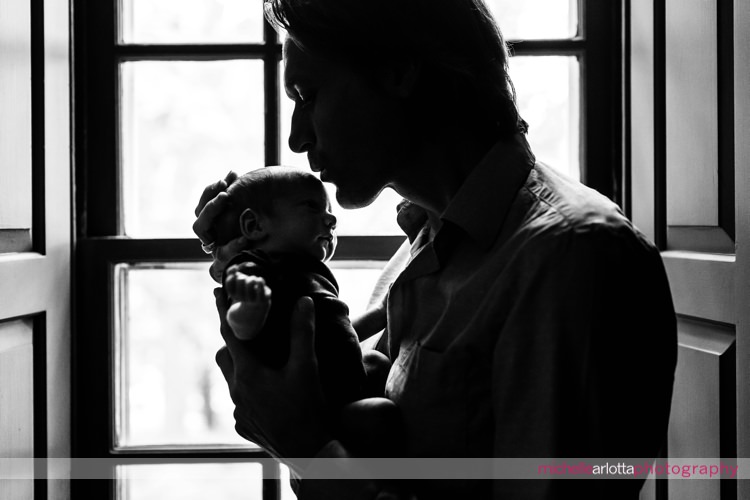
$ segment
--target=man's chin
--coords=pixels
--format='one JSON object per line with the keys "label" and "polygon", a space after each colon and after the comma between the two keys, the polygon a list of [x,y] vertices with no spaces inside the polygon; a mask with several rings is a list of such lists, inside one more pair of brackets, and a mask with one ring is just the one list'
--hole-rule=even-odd
{"label": "man's chin", "polygon": [[356,193],[337,186],[336,195],[336,200],[341,207],[345,209],[355,209],[364,208],[372,204],[379,196],[380,192],[373,195],[365,194],[367,193]]}

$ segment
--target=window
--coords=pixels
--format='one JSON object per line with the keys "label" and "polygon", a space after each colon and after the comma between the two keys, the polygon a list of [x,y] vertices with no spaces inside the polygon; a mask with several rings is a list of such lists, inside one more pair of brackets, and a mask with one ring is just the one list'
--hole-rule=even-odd
{"label": "window", "polygon": [[[233,0],[74,0],[77,229],[77,310],[75,344],[73,456],[108,458],[113,465],[106,481],[78,481],[73,487],[75,496],[137,500],[188,498],[186,491],[202,497],[200,488],[171,477],[213,477],[211,497],[274,499],[288,491],[285,482],[274,481],[284,472],[267,460],[263,451],[235,436],[229,395],[212,356],[221,344],[205,257],[192,233],[193,209],[203,187],[232,170],[242,172],[265,165],[282,164],[306,166],[306,161],[286,148],[292,106],[282,91],[281,45],[277,34],[262,20],[262,1]],[[538,0],[524,3],[491,0],[490,5],[513,44],[512,76],[516,85],[522,115],[531,125],[529,139],[538,157],[621,202],[619,150],[620,62],[619,12],[614,3],[591,0]],[[394,222],[396,194],[387,192],[371,208],[355,211],[333,208],[339,220],[340,242],[333,266],[344,298],[354,312],[363,309],[380,269],[404,239]],[[216,467],[221,459],[235,462]],[[549,12],[540,23],[538,12]]]}

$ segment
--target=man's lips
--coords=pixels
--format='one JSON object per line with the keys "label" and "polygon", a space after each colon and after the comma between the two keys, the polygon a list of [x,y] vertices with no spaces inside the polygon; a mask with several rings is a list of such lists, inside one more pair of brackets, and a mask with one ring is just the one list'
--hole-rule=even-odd
{"label": "man's lips", "polygon": [[320,165],[316,158],[308,154],[308,160],[310,167],[313,172],[320,173],[320,177],[321,181],[327,181],[330,177],[326,168],[320,166]]}
{"label": "man's lips", "polygon": [[308,153],[308,162],[312,171],[315,172],[319,172],[323,170],[323,169],[319,167],[319,163],[317,159],[312,153]]}

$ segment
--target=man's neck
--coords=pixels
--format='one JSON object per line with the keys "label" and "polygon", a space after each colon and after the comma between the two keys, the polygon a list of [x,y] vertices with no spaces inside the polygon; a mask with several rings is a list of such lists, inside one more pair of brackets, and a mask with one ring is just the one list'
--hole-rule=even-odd
{"label": "man's neck", "polygon": [[489,143],[482,143],[469,137],[463,137],[463,139],[453,139],[444,141],[440,143],[431,143],[418,150],[414,160],[403,169],[403,173],[391,187],[403,197],[422,207],[434,216],[438,216],[443,213],[470,173],[486,154],[493,144]]}

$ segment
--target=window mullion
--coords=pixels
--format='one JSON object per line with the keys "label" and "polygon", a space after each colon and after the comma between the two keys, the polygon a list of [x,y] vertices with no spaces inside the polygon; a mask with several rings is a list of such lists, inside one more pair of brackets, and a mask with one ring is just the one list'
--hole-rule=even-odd
{"label": "window mullion", "polygon": [[267,49],[264,56],[264,88],[265,110],[265,165],[280,165],[280,144],[281,140],[280,133],[280,126],[279,63],[281,56],[281,47],[278,43],[278,33],[264,20],[264,39]]}
{"label": "window mullion", "polygon": [[530,40],[511,40],[508,42],[511,47],[511,51],[514,56],[557,55],[577,55],[582,53],[586,47],[586,41],[580,38],[574,38],[572,39]]}
{"label": "window mullion", "polygon": [[280,57],[280,47],[274,45],[252,44],[207,44],[203,45],[195,44],[122,44],[115,47],[114,51],[120,61],[135,60],[211,60],[244,59],[275,58]]}
{"label": "window mullion", "polygon": [[[202,251],[197,240],[193,238],[177,239],[138,239],[123,237],[99,237],[97,238],[87,238],[85,242],[90,251],[100,256],[109,262],[192,262],[209,261],[210,257]],[[337,250],[333,260],[388,260],[405,240],[405,236],[339,236]]]}
{"label": "window mullion", "polygon": [[583,22],[586,39],[586,50],[582,57],[582,130],[584,153],[582,164],[582,181],[618,203],[622,201],[621,181],[622,161],[622,124],[620,119],[622,97],[621,96],[621,39],[622,27],[620,21],[622,15],[620,2],[602,2],[598,0],[584,0]]}
{"label": "window mullion", "polygon": [[112,202],[119,199],[117,166],[118,160],[116,141],[112,138],[117,136],[118,70],[114,50],[116,39],[116,1],[85,2],[81,0],[76,2],[74,10],[74,34],[77,50],[75,73],[75,85],[77,97],[75,101],[76,151],[76,193],[77,233],[79,237],[117,235],[118,203]]}

